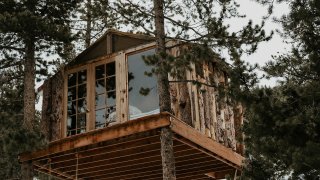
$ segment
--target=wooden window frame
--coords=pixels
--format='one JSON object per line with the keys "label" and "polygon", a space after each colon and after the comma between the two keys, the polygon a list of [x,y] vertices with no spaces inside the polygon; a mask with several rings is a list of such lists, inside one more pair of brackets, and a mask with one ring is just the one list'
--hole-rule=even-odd
{"label": "wooden window frame", "polygon": [[152,49],[156,47],[156,42],[146,44],[142,45],[122,51],[94,59],[82,64],[71,67],[67,67],[65,71],[64,77],[64,81],[63,112],[63,120],[61,123],[61,138],[71,137],[67,135],[67,104],[68,82],[68,75],[82,70],[87,70],[87,98],[86,96],[87,108],[88,110],[86,114],[86,132],[90,131],[95,130],[95,67],[104,64],[115,62],[116,89],[116,122],[109,124],[112,125],[125,122],[129,120],[128,89],[128,56]]}
{"label": "wooden window frame", "polygon": [[135,54],[152,49],[156,47],[156,42],[146,44],[142,45],[122,51],[118,52],[116,58],[115,56],[116,66],[117,85],[116,87],[117,105],[115,106],[120,107],[116,109],[117,116],[117,120],[121,123],[128,121],[129,121],[129,104],[128,83],[128,56]]}
{"label": "wooden window frame", "polygon": [[[62,122],[61,129],[62,137],[67,137],[67,118],[68,114],[67,112],[68,94],[68,75],[74,73],[76,73],[83,70],[86,70],[87,74],[86,86],[87,90],[87,96],[85,97],[85,101],[88,103],[88,81],[89,83],[88,74],[88,68],[87,70],[86,66],[81,66],[76,68],[68,70],[64,76],[64,88],[63,109],[65,113],[63,114],[63,118],[64,117]],[[86,113],[86,133],[88,130],[88,113]],[[88,104],[87,105],[87,110],[88,108]]]}
{"label": "wooden window frame", "polygon": [[[87,95],[85,99],[87,104],[86,123],[86,132],[90,131],[95,130],[95,67],[103,64],[107,64],[113,62],[115,62],[116,57],[114,56],[109,56],[109,57],[91,61],[90,63],[83,64],[73,68],[71,68],[65,71],[64,80],[64,88],[63,109],[64,109],[63,120],[61,123],[61,136],[62,138],[69,137],[68,135],[67,137],[67,109],[68,79],[68,75],[74,73],[84,70],[88,71],[87,72],[87,80],[86,85],[87,91]],[[116,88],[117,88],[119,81],[117,70],[117,68],[115,69],[116,75],[115,73],[116,81]],[[111,123],[112,125],[115,124],[119,123],[118,117],[116,122]],[[116,102],[117,102],[119,98],[117,96],[116,98]]]}
{"label": "wooden window frame", "polygon": [[[128,51],[129,52],[125,53],[125,62],[126,72],[130,71],[129,70],[128,57],[133,55],[141,53],[149,50],[157,48],[156,47],[156,46],[152,44],[151,46],[140,46]],[[126,121],[130,120],[129,99],[129,87],[128,77],[128,73],[126,73],[126,91],[127,95],[126,104]],[[134,120],[133,118],[132,120]]]}
{"label": "wooden window frame", "polygon": [[[91,71],[89,71],[93,74],[90,74],[91,79],[89,80],[91,81],[90,84],[91,84],[90,89],[90,98],[89,98],[91,105],[90,114],[91,114],[90,118],[93,119],[90,123],[90,129],[88,130],[93,130],[97,129],[95,127],[95,84],[96,80],[95,75],[95,68],[98,66],[108,64],[114,62],[115,62],[116,65],[115,58],[113,57],[100,61],[94,62],[90,64]],[[116,84],[118,83],[117,74],[117,68],[115,68],[115,72]],[[119,123],[118,118],[116,118],[116,121],[109,124],[109,125],[113,125]],[[115,91],[117,91],[117,84],[115,88]],[[116,97],[116,103],[117,101],[118,99],[117,94]],[[116,110],[118,109],[117,104],[117,103],[116,104]]]}

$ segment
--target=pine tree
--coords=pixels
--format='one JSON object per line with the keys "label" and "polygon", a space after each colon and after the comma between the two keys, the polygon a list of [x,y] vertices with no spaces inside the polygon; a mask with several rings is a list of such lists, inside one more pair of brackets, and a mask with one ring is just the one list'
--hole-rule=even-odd
{"label": "pine tree", "polygon": [[[70,40],[70,37],[64,35],[69,35],[68,32],[67,20],[69,20],[70,12],[75,4],[75,1],[61,2],[52,0],[48,1],[27,0],[19,1],[7,0],[9,1],[2,1],[0,8],[0,32],[6,39],[1,49],[7,55],[11,55],[10,50],[23,56],[24,74],[24,124],[27,128],[32,129],[35,115],[35,90],[34,90],[36,75],[36,61],[39,56],[37,52],[46,50],[49,52],[56,46],[61,46],[62,42]],[[46,61],[37,61],[42,63],[46,64]],[[7,62],[10,63],[19,63],[17,62]]]}
{"label": "pine tree", "polygon": [[[154,0],[153,2],[147,1],[134,1],[128,0],[124,1],[117,1],[111,5],[112,10],[121,15],[123,23],[147,34],[154,35],[156,39],[156,53],[154,56],[145,58],[146,63],[154,66],[153,73],[156,73],[158,78],[158,91],[161,98],[160,105],[160,112],[166,111],[170,112],[171,108],[169,88],[168,73],[175,76],[189,68],[191,63],[196,63],[200,61],[210,61],[218,56],[214,53],[209,53],[213,50],[228,50],[234,66],[225,67],[232,79],[230,93],[233,94],[238,91],[243,92],[249,84],[250,85],[256,81],[250,78],[255,76],[252,72],[254,68],[246,66],[241,58],[242,53],[253,53],[256,49],[259,42],[269,40],[270,36],[266,36],[264,31],[262,30],[263,24],[253,26],[251,21],[238,32],[229,32],[228,26],[224,24],[224,20],[233,17],[241,17],[236,10],[238,6],[235,1],[231,0],[225,1],[192,1]],[[163,179],[175,179],[173,158],[171,154],[172,142],[170,142],[171,132],[165,129],[161,129],[161,135],[162,147],[161,151],[163,162]],[[174,57],[170,56],[165,52],[172,47],[166,47],[166,39],[178,40],[183,44],[193,44],[190,49],[181,53],[183,57]]]}
{"label": "pine tree", "polygon": [[[33,132],[23,126],[23,70],[22,66],[16,66],[18,67],[2,69],[0,72],[0,141],[0,151],[1,155],[0,160],[0,174],[1,178],[6,179],[21,179],[21,172],[20,165],[18,159],[18,155],[23,152],[36,148],[40,147],[45,144],[43,137],[40,132],[39,123],[41,121],[35,121]],[[37,114],[36,118],[39,118],[39,114]]]}
{"label": "pine tree", "polygon": [[281,77],[281,83],[277,86],[273,88],[259,88],[255,90],[248,97],[246,123],[244,129],[246,136],[246,143],[248,159],[248,163],[245,174],[252,179],[257,179],[262,177],[265,179],[278,179],[287,175],[291,175],[291,179],[320,179],[320,158],[319,154],[320,148],[320,84],[319,86],[320,77],[320,2],[316,0],[303,1],[299,0],[287,0],[290,6],[290,11],[288,15],[282,17],[279,21],[283,26],[284,30],[282,36],[291,42],[292,48],[288,54],[275,55],[273,61],[269,62],[264,68],[270,77]]}
{"label": "pine tree", "polygon": [[[99,38],[107,29],[116,28],[118,22],[117,18],[117,14],[113,12],[109,5],[109,1],[103,0],[86,0],[86,1],[79,3],[76,12],[77,12],[72,24],[74,30],[79,36],[79,42],[84,42],[84,46],[86,48],[90,46],[91,42]],[[84,47],[79,47],[81,49]]]}
{"label": "pine tree", "polygon": [[[9,145],[3,147],[4,154],[10,155],[11,148],[15,147],[18,151],[13,151],[7,160],[16,163],[13,167],[17,170],[17,156],[17,152],[29,151],[36,147],[36,143],[41,137],[38,131],[35,107],[35,85],[36,75],[47,74],[48,62],[40,57],[54,53],[59,53],[63,48],[63,42],[71,42],[70,31],[70,27],[68,26],[70,14],[72,10],[76,5],[76,1],[67,1],[63,2],[54,0],[41,1],[37,0],[24,0],[20,1],[10,0],[0,1],[0,57],[1,63],[0,67],[2,80],[6,80],[9,82],[18,82],[7,86],[16,91],[7,91],[1,92],[3,97],[2,101],[6,101],[14,109],[21,106],[14,107],[16,104],[12,105],[10,101],[16,102],[16,100],[6,97],[12,93],[23,92],[23,96],[17,95],[16,98],[20,97],[23,101],[23,114],[19,109],[17,114],[22,115],[17,118],[16,114],[6,107],[6,103],[1,103],[1,113],[5,114],[2,118],[1,121],[7,125],[3,127],[12,127],[5,129],[9,132],[3,132],[1,139],[1,144],[5,143]],[[27,176],[23,176],[23,179],[32,179],[32,175],[30,172]],[[14,72],[12,77],[5,74],[10,70]],[[31,165],[27,165],[22,168],[30,169]],[[12,172],[8,172],[8,176],[12,176]],[[16,143],[22,143],[19,148]],[[6,114],[13,114],[8,117]],[[20,81],[23,77],[23,83]],[[6,90],[10,90],[8,87]]]}
{"label": "pine tree", "polygon": [[[114,2],[109,6],[113,11],[121,15],[121,22],[138,32],[156,36],[157,45],[157,52],[156,56],[150,58],[146,58],[147,63],[151,65],[155,65],[153,72],[157,74],[166,74],[169,73],[174,76],[177,76],[190,67],[190,63],[196,63],[199,61],[211,60],[218,57],[216,53],[210,53],[212,50],[218,53],[224,50],[228,50],[233,65],[225,69],[230,75],[234,75],[237,81],[232,81],[236,90],[251,83],[253,82],[244,76],[250,76],[253,70],[250,66],[249,69],[241,58],[242,54],[250,54],[254,52],[260,42],[269,40],[270,36],[266,35],[263,29],[264,24],[258,25],[253,25],[251,21],[238,32],[229,32],[229,26],[224,24],[224,20],[235,17],[239,18],[244,17],[237,12],[238,5],[234,0],[222,1],[199,1],[187,0],[182,2],[171,0],[162,0],[157,4],[162,4],[163,23],[159,23],[158,10],[151,1],[137,1],[128,0]],[[165,52],[173,47],[162,47],[165,40],[169,39],[179,40],[183,44],[194,44],[187,51],[183,52],[181,57],[171,57]],[[159,92],[162,99],[169,99],[162,110],[171,111],[168,89],[168,81],[162,79],[158,76],[161,85],[159,85]]]}

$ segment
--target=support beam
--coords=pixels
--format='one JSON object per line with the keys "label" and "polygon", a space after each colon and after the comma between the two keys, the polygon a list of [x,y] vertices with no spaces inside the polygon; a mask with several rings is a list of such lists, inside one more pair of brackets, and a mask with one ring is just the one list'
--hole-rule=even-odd
{"label": "support beam", "polygon": [[25,161],[27,162],[23,162],[21,165],[21,171],[22,179],[25,180],[33,180],[33,166],[31,161]]}
{"label": "support beam", "polygon": [[[213,153],[215,158],[216,158],[240,170],[243,164],[242,163],[244,159],[241,155],[234,152],[230,149],[217,142],[216,142],[209,138],[205,135],[202,134],[193,128],[182,122],[173,118],[171,120],[171,126],[170,126],[173,132],[182,137],[175,136],[175,139],[191,146],[203,151],[204,152],[208,151]],[[196,148],[197,147],[202,147],[200,148]]]}
{"label": "support beam", "polygon": [[33,165],[37,167],[39,172],[48,173],[46,174],[52,175],[50,174],[65,178],[66,179],[70,179],[72,180],[76,178],[65,173],[61,172],[57,170],[52,169],[47,167],[44,166],[46,165],[43,165],[37,162],[34,162]]}
{"label": "support beam", "polygon": [[160,141],[161,139],[161,154],[162,160],[163,178],[165,180],[174,180],[176,179],[175,164],[173,146],[173,135],[171,129],[168,127],[163,127],[165,128],[161,128]]}
{"label": "support beam", "polygon": [[124,123],[115,125],[107,128],[96,130],[81,134],[62,139],[57,141],[51,142],[47,148],[29,153],[20,154],[20,162],[36,159],[66,151],[94,144],[127,136],[135,134],[140,132],[144,132],[159,128],[169,126],[170,124],[169,117],[166,113],[162,113],[159,115],[153,115],[147,116],[134,120],[128,121]]}

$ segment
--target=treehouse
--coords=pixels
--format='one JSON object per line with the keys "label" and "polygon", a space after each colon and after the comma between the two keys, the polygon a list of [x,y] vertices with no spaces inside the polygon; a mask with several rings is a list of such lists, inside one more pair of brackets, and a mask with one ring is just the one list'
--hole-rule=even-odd
{"label": "treehouse", "polygon": [[[140,179],[163,179],[164,167],[168,161],[175,166],[168,169],[176,175],[176,179],[223,179],[228,174],[232,176],[240,174],[242,163],[242,146],[236,139],[241,139],[242,135],[239,131],[243,119],[241,106],[232,106],[227,103],[226,97],[220,97],[216,85],[221,84],[227,84],[228,80],[227,74],[218,68],[218,59],[197,64],[192,64],[189,69],[184,72],[184,81],[180,81],[169,75],[172,112],[159,112],[159,95],[157,89],[157,76],[144,73],[151,70],[142,58],[154,54],[156,44],[154,38],[146,35],[126,33],[110,30],[52,77],[45,81],[42,87],[43,93],[43,102],[41,126],[44,133],[50,142],[47,148],[21,154],[19,158],[21,163],[31,165],[34,171],[46,174],[57,179],[93,179],[97,180]],[[177,41],[168,41],[168,53],[175,57],[181,55],[181,47]],[[163,129],[167,129],[173,135],[167,137],[169,144],[163,144]],[[201,82],[202,86],[192,83],[196,81]],[[166,158],[166,153],[174,155]],[[166,148],[173,152],[162,151]]]}

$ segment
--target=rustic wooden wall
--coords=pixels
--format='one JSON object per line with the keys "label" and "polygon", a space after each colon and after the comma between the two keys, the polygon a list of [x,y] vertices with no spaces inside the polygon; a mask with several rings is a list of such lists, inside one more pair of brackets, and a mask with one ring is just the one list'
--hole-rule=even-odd
{"label": "rustic wooden wall", "polygon": [[[181,80],[171,77],[170,78],[171,81],[182,81],[180,82],[170,83],[170,91],[171,95],[173,112],[176,117],[216,141],[240,153],[243,153],[243,145],[238,141],[243,138],[240,130],[243,122],[243,109],[240,104],[232,105],[228,101],[228,97],[224,97],[219,94],[217,86],[221,86],[227,88],[227,74],[218,68],[214,60],[213,61],[200,64],[193,64],[191,70],[187,70],[182,76]],[[48,140],[51,141],[61,138],[63,119],[63,103],[64,75],[62,70],[46,81],[43,86],[43,100],[42,119],[41,123],[42,129]],[[123,71],[124,64],[117,60],[117,64],[118,78],[122,77],[119,73]],[[127,107],[116,113],[123,115],[122,119],[126,119]],[[184,83],[184,80],[193,80],[207,85],[197,85],[189,81]],[[174,48],[171,53],[178,55],[179,50]],[[118,84],[119,93],[121,89]],[[124,55],[120,59],[124,59]]]}
{"label": "rustic wooden wall", "polygon": [[[242,145],[238,141],[243,136],[240,130],[243,119],[243,114],[241,104],[234,107],[228,102],[228,98],[220,96],[218,90],[218,85],[227,87],[227,74],[219,69],[214,61],[210,62],[207,62],[202,64],[192,65],[192,70],[185,73],[182,79],[179,80],[173,77],[169,77],[170,81],[179,81],[177,82],[170,83],[170,89],[173,113],[179,119],[185,122],[196,129],[229,148],[231,148],[235,151],[242,153]],[[189,81],[194,80],[203,84],[208,84],[199,86]],[[184,81],[188,79],[188,82]]]}
{"label": "rustic wooden wall", "polygon": [[43,85],[43,100],[42,111],[41,128],[48,141],[53,141],[61,138],[61,123],[63,120],[63,96],[64,82],[63,71],[64,70],[60,71],[52,77],[46,80]]}

